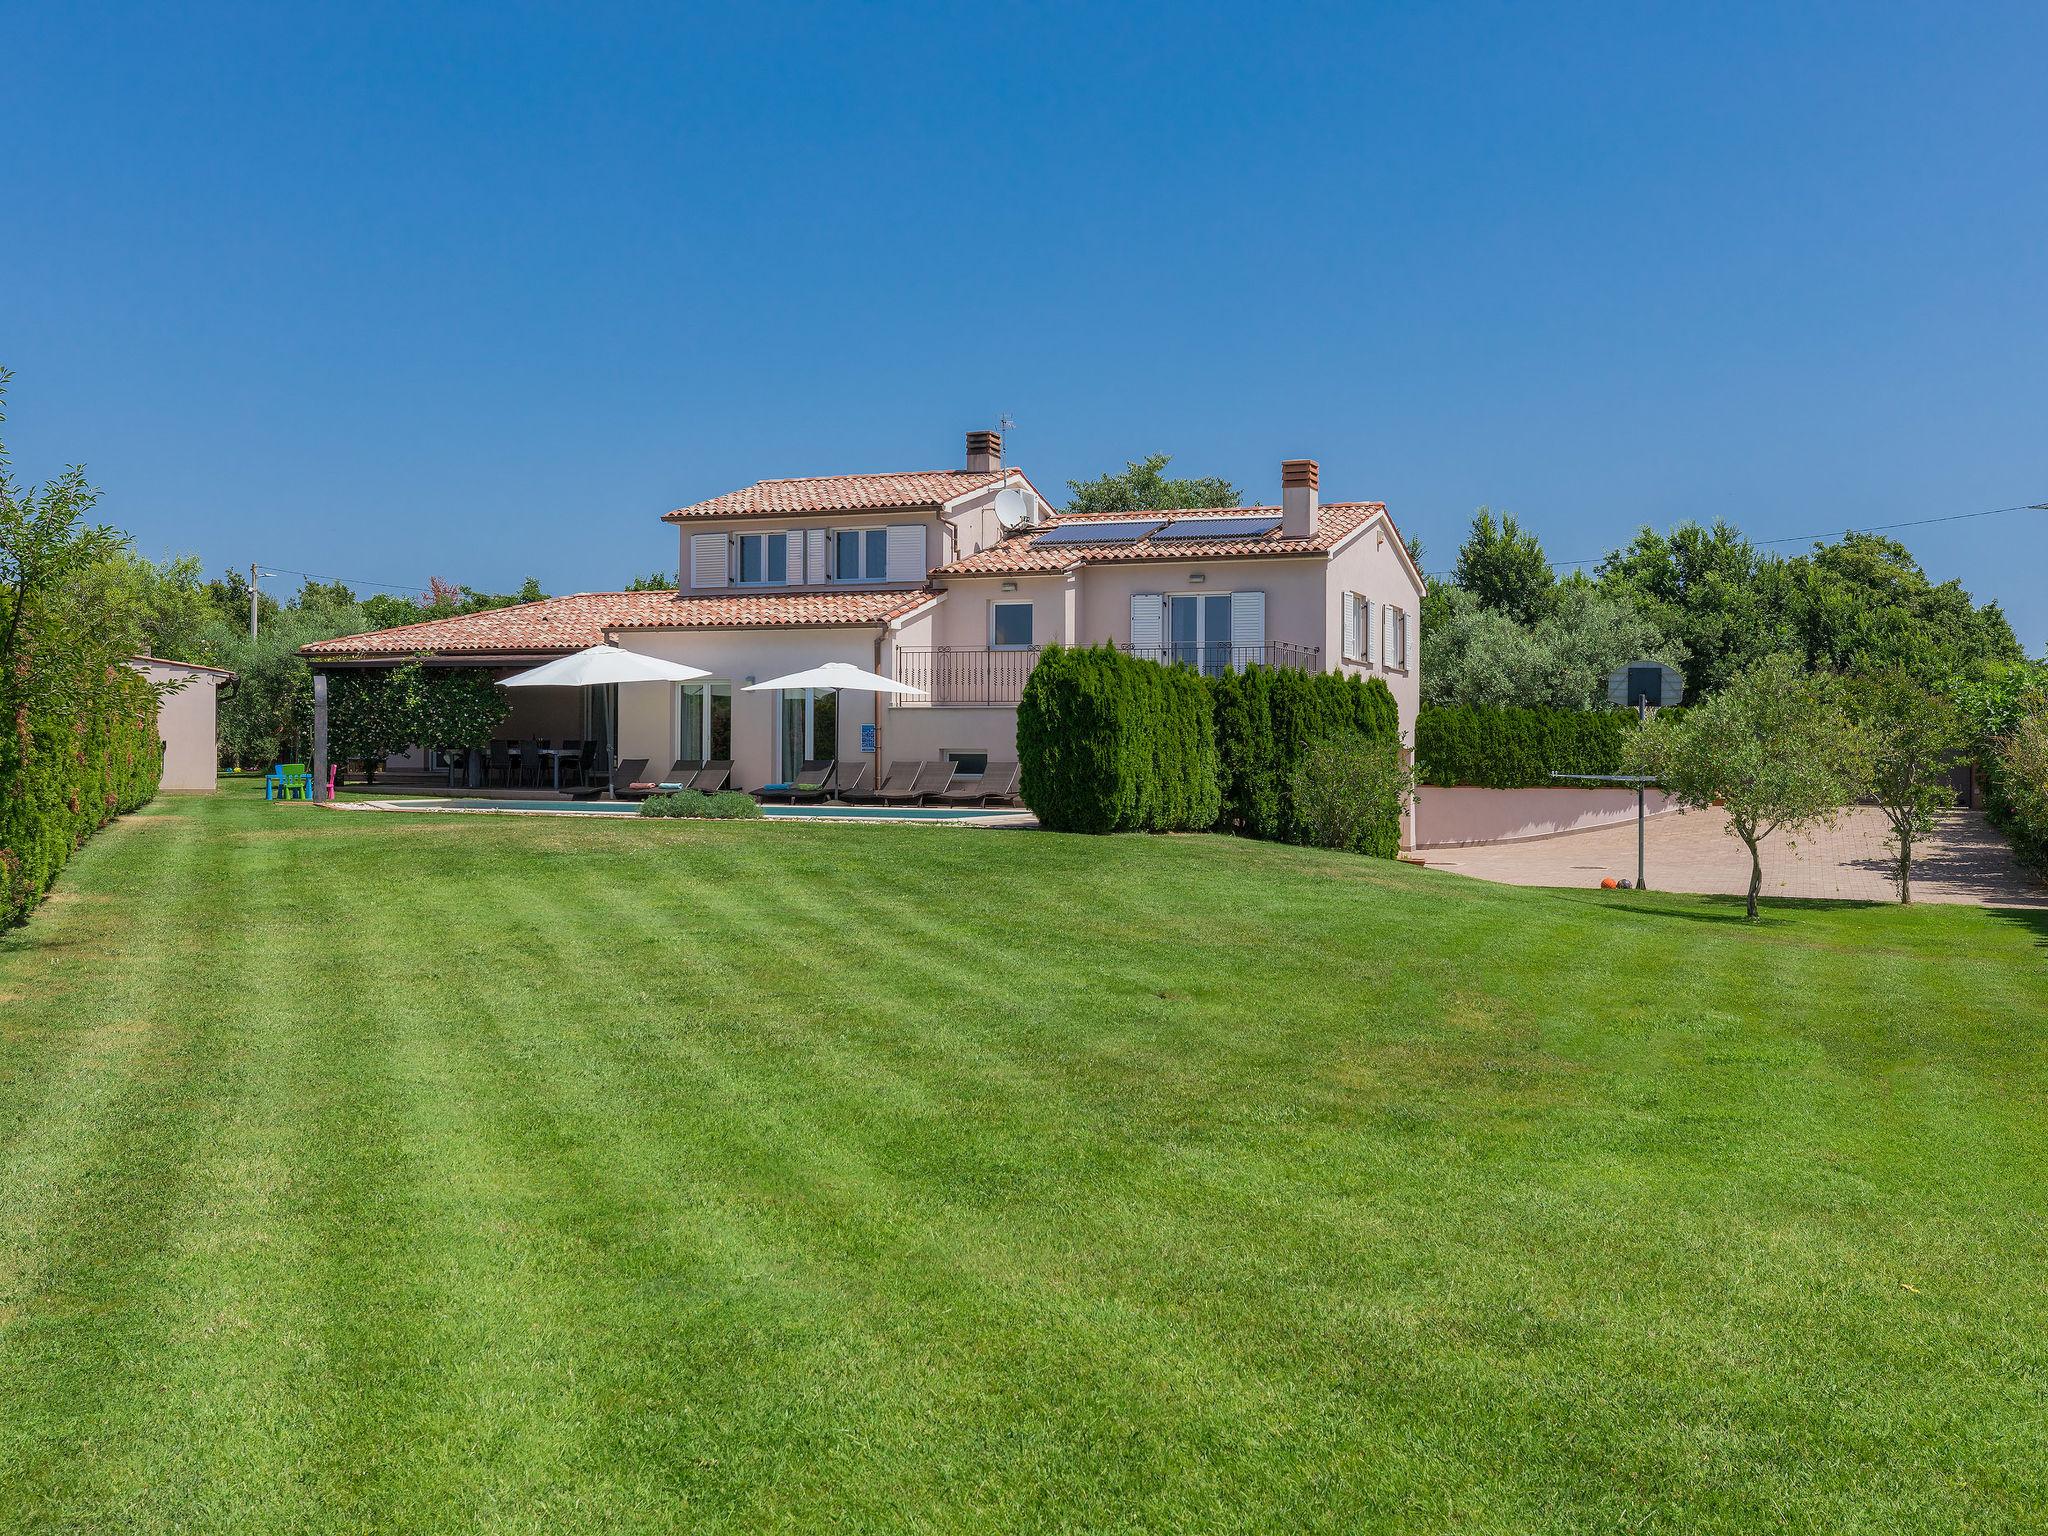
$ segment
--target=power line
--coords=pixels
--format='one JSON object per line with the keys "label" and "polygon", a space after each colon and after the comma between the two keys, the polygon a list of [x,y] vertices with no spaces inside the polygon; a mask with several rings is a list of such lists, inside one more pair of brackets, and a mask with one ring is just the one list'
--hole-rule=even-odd
{"label": "power line", "polygon": [[[1842,534],[1867,534],[2000,515],[2022,511],[2048,511],[2048,503],[2020,504],[2000,508],[1908,520],[1862,528],[1841,529]],[[1831,532],[1750,540],[1751,544],[1763,546],[1823,541],[1835,535]],[[1553,569],[1579,567],[1596,564],[1608,557],[1604,555],[1578,560],[1549,562]],[[1454,571],[1440,571],[1426,574],[1431,579],[1454,577]]]}
{"label": "power line", "polygon": [[411,593],[423,593],[432,590],[426,586],[389,583],[341,577],[275,567],[265,567],[265,574],[298,576],[304,580],[338,582],[351,587],[373,587],[387,590]]}

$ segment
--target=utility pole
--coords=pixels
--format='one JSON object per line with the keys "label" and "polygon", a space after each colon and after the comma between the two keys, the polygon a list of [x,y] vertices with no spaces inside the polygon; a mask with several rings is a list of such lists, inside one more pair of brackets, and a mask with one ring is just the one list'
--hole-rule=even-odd
{"label": "utility pole", "polygon": [[252,640],[256,639],[258,634],[259,615],[258,566],[253,561],[249,568],[250,602],[250,635]]}

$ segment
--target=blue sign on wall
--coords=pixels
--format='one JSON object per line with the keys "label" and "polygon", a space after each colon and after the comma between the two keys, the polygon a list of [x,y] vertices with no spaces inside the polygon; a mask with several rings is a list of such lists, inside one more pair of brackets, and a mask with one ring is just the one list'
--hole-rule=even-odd
{"label": "blue sign on wall", "polygon": [[860,724],[860,752],[870,755],[876,751],[876,727],[874,723],[868,722]]}

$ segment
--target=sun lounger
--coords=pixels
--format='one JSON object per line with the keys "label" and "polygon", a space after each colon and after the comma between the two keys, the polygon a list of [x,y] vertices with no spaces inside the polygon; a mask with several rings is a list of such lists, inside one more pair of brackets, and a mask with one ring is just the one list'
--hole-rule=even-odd
{"label": "sun lounger", "polygon": [[966,805],[984,803],[996,800],[1009,800],[1015,796],[1021,773],[1020,763],[1015,762],[989,761],[982,776],[971,779],[958,779],[946,790],[934,798],[941,803]]}
{"label": "sun lounger", "polygon": [[689,778],[688,787],[707,794],[716,793],[726,788],[731,776],[733,764],[730,760],[715,760],[708,762]]}
{"label": "sun lounger", "polygon": [[836,762],[832,760],[805,760],[795,780],[763,786],[754,793],[765,803],[797,803],[819,801],[828,798],[836,778]]}
{"label": "sun lounger", "polygon": [[641,795],[674,791],[687,787],[691,777],[702,765],[696,760],[677,760],[661,778],[656,779],[643,776],[625,787],[628,791]]}
{"label": "sun lounger", "polygon": [[617,787],[616,792],[620,798],[643,798],[648,794],[655,792],[652,783],[647,781],[647,759],[631,759],[619,761],[608,782]]}
{"label": "sun lounger", "polygon": [[855,766],[850,777],[842,775],[834,796],[839,800],[850,803],[873,798],[870,786],[873,769],[872,764],[862,761]]}
{"label": "sun lounger", "polygon": [[955,771],[951,761],[935,760],[919,764],[909,784],[895,788],[886,783],[877,793],[876,799],[886,804],[917,804],[934,795],[942,794],[949,786]]}
{"label": "sun lounger", "polygon": [[889,764],[878,785],[872,789],[842,786],[841,798],[846,800],[877,801],[888,795],[905,795],[909,793],[923,764],[913,761],[897,761]]}

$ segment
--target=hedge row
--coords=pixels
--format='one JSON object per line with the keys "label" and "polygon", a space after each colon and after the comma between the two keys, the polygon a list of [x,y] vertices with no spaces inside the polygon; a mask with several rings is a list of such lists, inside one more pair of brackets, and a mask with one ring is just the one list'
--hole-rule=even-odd
{"label": "hedge row", "polygon": [[1399,744],[1398,706],[1382,680],[1257,666],[1207,679],[1214,703],[1222,829],[1265,840],[1296,842],[1305,840],[1306,832],[1292,802],[1292,781],[1303,755],[1318,742],[1353,739]]}
{"label": "hedge row", "polygon": [[1583,711],[1460,706],[1422,708],[1416,728],[1416,769],[1418,781],[1426,785],[1511,788],[1555,785],[1552,773],[1611,774],[1620,772],[1623,748],[1635,725],[1635,717],[1624,710]]}
{"label": "hedge row", "polygon": [[[1047,828],[1080,832],[1224,830],[1269,840],[1302,842],[1312,834],[1293,803],[1297,770],[1312,747],[1331,742],[1398,749],[1398,709],[1381,681],[1259,666],[1206,679],[1190,668],[1134,659],[1108,647],[1075,651],[1049,646],[1027,682],[1019,708],[1018,735],[1023,799]],[[1393,849],[1399,832],[1397,814],[1361,842],[1377,851]]]}
{"label": "hedge row", "polygon": [[1048,645],[1026,683],[1019,708],[1017,733],[1023,797],[1043,825],[1056,830],[1085,832],[1198,830],[1215,824],[1219,806],[1212,703],[1199,675],[1185,667],[1170,668],[1126,656],[1111,647],[1073,649]]}
{"label": "hedge row", "polygon": [[52,883],[74,850],[114,817],[142,805],[156,793],[162,773],[162,747],[157,734],[158,698],[149,682],[128,666],[82,665],[59,686],[39,687],[16,707],[13,728],[0,737],[0,903],[0,929],[20,923]]}

